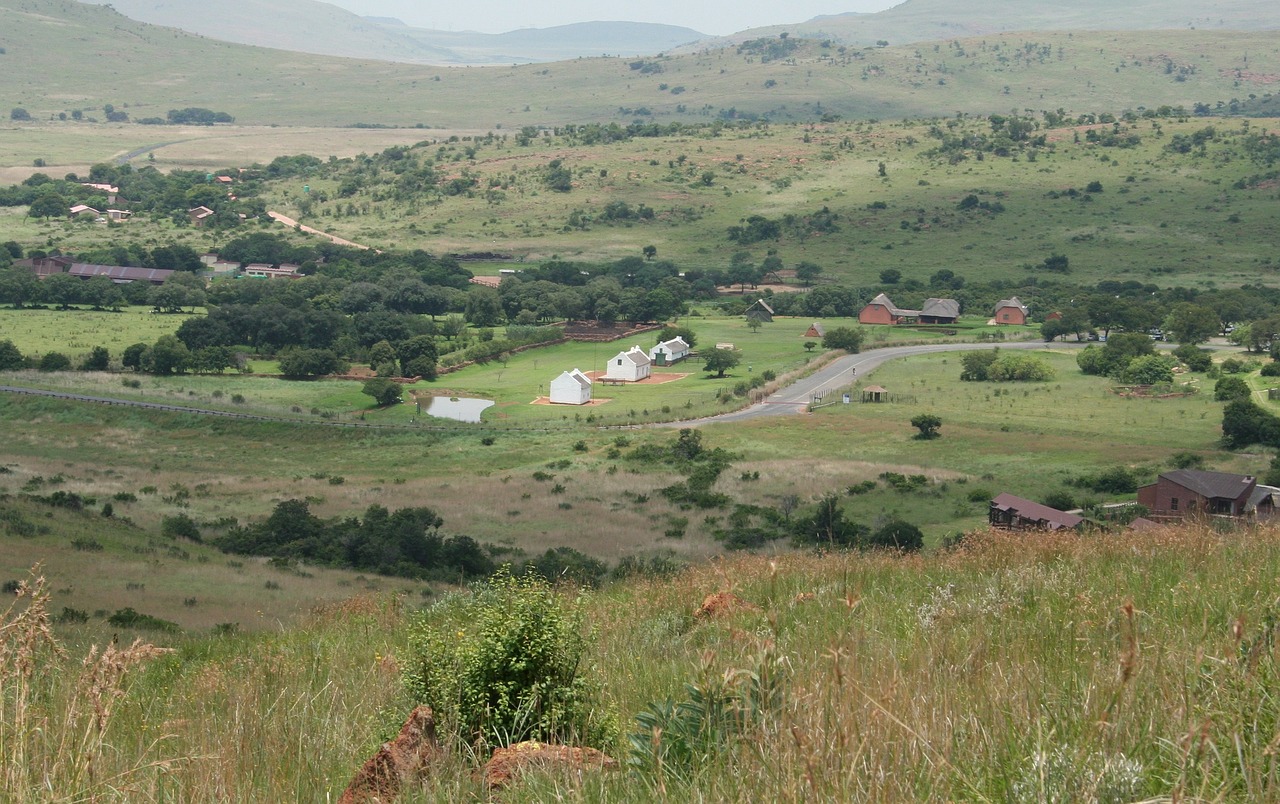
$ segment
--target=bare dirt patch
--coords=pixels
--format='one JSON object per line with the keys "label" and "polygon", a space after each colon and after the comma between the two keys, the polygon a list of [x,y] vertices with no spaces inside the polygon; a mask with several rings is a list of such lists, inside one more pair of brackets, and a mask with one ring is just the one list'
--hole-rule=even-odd
{"label": "bare dirt patch", "polygon": [[[688,377],[691,373],[653,373],[649,377],[633,382],[622,382],[616,383],[622,385],[653,385],[669,383]],[[600,381],[605,384],[602,378],[606,376],[606,371],[593,371],[589,372],[584,372],[593,382]]]}
{"label": "bare dirt patch", "polygon": [[1241,81],[1245,81],[1256,84],[1268,85],[1280,82],[1280,75],[1229,69],[1222,69],[1218,71],[1222,77]]}
{"label": "bare dirt patch", "polygon": [[594,398],[581,405],[576,405],[565,403],[552,403],[548,397],[538,397],[529,404],[540,405],[557,405],[570,408],[583,407],[593,407],[602,405],[614,401],[611,399],[604,399]]}

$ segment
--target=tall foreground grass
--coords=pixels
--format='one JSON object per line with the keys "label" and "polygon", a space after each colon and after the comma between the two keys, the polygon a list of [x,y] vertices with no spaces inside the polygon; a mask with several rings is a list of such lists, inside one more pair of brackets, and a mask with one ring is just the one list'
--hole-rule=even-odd
{"label": "tall foreground grass", "polygon": [[[503,799],[541,801],[553,796],[615,801],[1136,801],[1153,799],[1255,801],[1280,800],[1280,701],[1276,643],[1280,528],[1259,528],[1230,533],[1196,525],[1141,534],[1094,535],[978,533],[954,551],[923,556],[858,555],[743,557],[700,565],[671,579],[633,581],[587,596],[592,673],[636,739],[615,746],[618,757],[679,735],[641,729],[633,719],[664,701],[728,700],[749,688],[773,691],[728,720],[712,721],[691,751],[613,775],[529,778]],[[170,654],[150,652],[113,681],[113,703],[99,721],[79,660],[53,646],[39,606],[17,607],[4,622],[2,739],[5,800],[326,800],[408,711],[400,680],[410,613],[391,599],[360,599],[318,613],[291,630],[266,636],[186,641]],[[406,799],[444,801],[483,797],[466,752],[457,752]],[[693,617],[705,595],[728,590],[749,604],[716,619]],[[28,656],[25,672],[14,671],[10,656]]]}

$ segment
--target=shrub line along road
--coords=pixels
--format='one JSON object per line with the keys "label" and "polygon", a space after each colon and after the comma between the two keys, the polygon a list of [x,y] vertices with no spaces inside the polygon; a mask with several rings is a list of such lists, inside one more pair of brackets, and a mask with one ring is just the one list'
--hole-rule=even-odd
{"label": "shrub line along road", "polygon": [[[855,379],[869,374],[886,361],[917,355],[983,349],[985,345],[966,343],[948,343],[890,347],[841,356],[811,374],[777,391],[761,402],[739,410],[701,419],[642,425],[609,426],[601,429],[634,429],[648,426],[685,427],[742,421],[768,416],[789,415],[806,411],[815,394],[852,385]],[[94,396],[13,386],[0,386],[0,392],[98,404],[139,408],[168,412],[222,417],[235,419],[316,426],[408,430],[446,430],[475,429],[475,426],[460,425],[444,426],[405,425],[299,419],[206,409],[116,398]],[[1052,345],[1036,341],[998,344],[1003,349],[1043,349]],[[562,428],[519,427],[511,428],[497,427],[493,429],[546,430]]]}

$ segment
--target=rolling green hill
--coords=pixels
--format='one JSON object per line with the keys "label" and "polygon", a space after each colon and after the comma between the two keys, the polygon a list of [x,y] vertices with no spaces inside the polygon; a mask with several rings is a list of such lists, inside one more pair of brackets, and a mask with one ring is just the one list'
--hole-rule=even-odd
{"label": "rolling green hill", "polygon": [[135,118],[163,117],[169,109],[196,106],[228,112],[241,124],[411,127],[489,129],[595,121],[755,119],[806,121],[832,115],[848,118],[882,118],[1054,108],[1088,111],[1209,103],[1266,94],[1280,75],[1280,50],[1273,35],[1214,32],[1008,34],[928,45],[861,50],[811,41],[767,39],[732,48],[642,59],[598,58],[504,68],[453,68],[337,59],[222,43],[129,20],[109,8],[59,0],[0,0],[0,106],[24,108],[38,121],[81,110],[91,117],[108,102]]}

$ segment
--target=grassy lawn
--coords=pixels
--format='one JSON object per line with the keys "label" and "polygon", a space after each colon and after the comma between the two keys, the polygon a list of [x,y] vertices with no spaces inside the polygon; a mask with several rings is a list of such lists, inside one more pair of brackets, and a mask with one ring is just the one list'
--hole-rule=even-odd
{"label": "grassy lawn", "polygon": [[[482,397],[498,403],[483,414],[483,421],[496,426],[565,425],[576,423],[617,424],[703,417],[726,409],[717,396],[769,370],[779,376],[800,370],[822,354],[821,348],[806,351],[804,334],[813,320],[781,317],[753,332],[742,317],[696,316],[687,321],[698,335],[698,349],[706,351],[718,343],[731,343],[743,353],[742,363],[722,378],[706,374],[697,358],[654,372],[676,375],[670,382],[617,385],[596,384],[594,397],[606,403],[583,407],[535,405],[533,400],[547,395],[549,384],[563,370],[606,371],[608,359],[636,344],[647,350],[656,342],[656,333],[600,344],[570,342],[518,353],[506,361],[470,366],[440,377],[437,381],[406,385],[402,405],[377,410],[356,380],[291,381],[239,374],[160,376],[114,374],[11,372],[4,376],[8,383],[86,394],[278,416],[363,416],[363,421],[386,424],[449,423],[419,416],[414,402],[434,396]],[[171,334],[186,316],[154,316],[141,307],[121,314],[40,310],[0,310],[0,324],[22,352],[63,351],[74,357],[101,343],[117,358],[125,346]],[[984,330],[961,326],[957,335],[903,328],[865,327],[868,347],[967,337]],[[274,360],[250,359],[252,374],[271,374],[279,370]],[[853,319],[823,319],[828,328],[861,326]],[[141,383],[129,388],[124,381]]]}
{"label": "grassy lawn", "polygon": [[121,312],[95,312],[88,309],[69,311],[0,308],[0,340],[11,340],[24,355],[41,355],[48,352],[61,352],[72,358],[73,362],[87,354],[94,346],[105,346],[116,360],[125,348],[135,343],[154,343],[160,336],[173,334],[187,315],[154,315],[149,306],[124,307]]}

